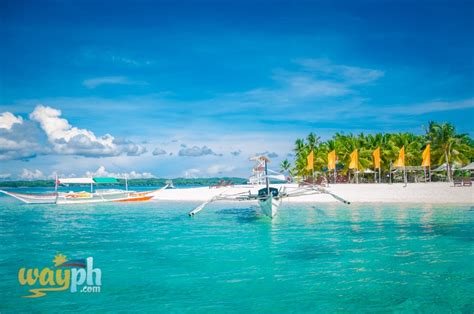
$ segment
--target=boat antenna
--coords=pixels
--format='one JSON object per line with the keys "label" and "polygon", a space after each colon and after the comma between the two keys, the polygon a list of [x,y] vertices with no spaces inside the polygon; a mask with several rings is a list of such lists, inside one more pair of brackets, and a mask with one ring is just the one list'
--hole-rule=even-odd
{"label": "boat antenna", "polygon": [[128,177],[129,176],[125,175],[125,186],[127,192],[128,190]]}

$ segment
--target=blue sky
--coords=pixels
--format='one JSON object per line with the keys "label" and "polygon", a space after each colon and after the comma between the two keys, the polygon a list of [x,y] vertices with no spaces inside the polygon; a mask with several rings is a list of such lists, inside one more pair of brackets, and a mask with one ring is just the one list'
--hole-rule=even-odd
{"label": "blue sky", "polygon": [[287,157],[296,138],[313,131],[324,139],[337,131],[349,132],[410,131],[419,133],[429,120],[454,122],[460,132],[472,133],[474,106],[474,66],[473,62],[474,6],[472,1],[285,1],[84,1],[1,1],[0,6],[0,31],[2,42],[0,55],[0,177],[41,178],[56,172],[62,175],[84,175],[87,171],[114,174],[134,173],[136,177],[153,175],[161,177],[234,175],[246,176],[251,165],[247,158],[257,153],[272,153],[276,163]]}

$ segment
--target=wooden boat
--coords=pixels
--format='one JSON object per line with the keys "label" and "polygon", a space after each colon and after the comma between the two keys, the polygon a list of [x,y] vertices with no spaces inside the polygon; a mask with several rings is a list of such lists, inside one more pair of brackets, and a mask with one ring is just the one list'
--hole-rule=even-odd
{"label": "wooden boat", "polygon": [[[292,190],[287,190],[286,188],[280,189],[270,186],[270,178],[275,177],[274,175],[269,175],[268,163],[271,161],[266,157],[264,156],[260,156],[250,159],[253,160],[258,159],[264,167],[264,175],[258,178],[265,180],[265,187],[258,190],[258,194],[252,194],[251,191],[233,194],[228,194],[224,192],[203,203],[188,213],[190,217],[195,215],[204,209],[207,204],[218,201],[246,201],[257,200],[261,211],[264,215],[273,218],[277,215],[280,206],[284,198],[318,194],[327,194],[346,204],[350,204],[351,203],[338,196],[330,192],[326,189],[320,186],[314,185],[305,185]],[[276,179],[280,179],[277,175]]]}
{"label": "wooden boat", "polygon": [[[92,203],[115,202],[130,202],[147,201],[152,199],[156,193],[167,188],[168,186],[155,190],[140,192],[132,191],[128,190],[128,185],[126,181],[126,190],[118,189],[100,189],[94,190],[94,185],[102,183],[113,184],[119,183],[119,180],[115,178],[67,178],[63,179],[56,179],[55,193],[20,193],[0,190],[0,192],[15,198],[25,203],[30,204],[83,204]],[[57,187],[61,184],[82,184],[80,185],[90,184],[90,192],[86,191],[81,191],[77,192],[73,191],[65,192],[59,192]]]}

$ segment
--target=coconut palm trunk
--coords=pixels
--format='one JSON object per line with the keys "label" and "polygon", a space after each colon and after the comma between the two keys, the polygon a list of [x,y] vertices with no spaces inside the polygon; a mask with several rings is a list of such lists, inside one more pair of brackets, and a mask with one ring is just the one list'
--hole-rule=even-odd
{"label": "coconut palm trunk", "polygon": [[451,166],[449,162],[449,159],[448,152],[449,151],[445,150],[445,156],[447,172],[448,181],[450,182],[452,181],[451,170]]}

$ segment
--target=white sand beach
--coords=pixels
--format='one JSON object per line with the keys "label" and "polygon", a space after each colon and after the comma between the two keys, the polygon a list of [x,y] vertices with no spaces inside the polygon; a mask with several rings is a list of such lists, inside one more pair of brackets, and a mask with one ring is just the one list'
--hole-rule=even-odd
{"label": "white sand beach", "polygon": [[[430,183],[408,184],[405,188],[404,184],[336,184],[330,185],[327,189],[331,192],[353,203],[418,203],[441,204],[474,204],[474,187],[454,187],[452,183]],[[206,201],[219,194],[233,194],[251,191],[253,194],[262,186],[238,185],[240,186],[216,188],[203,187],[180,189],[170,189],[162,191],[156,194],[155,200],[186,201]],[[334,198],[326,194],[290,198],[285,201],[289,202],[337,202]],[[284,186],[288,189],[294,189],[298,186],[295,184],[287,184],[283,185],[271,185],[278,188]]]}

